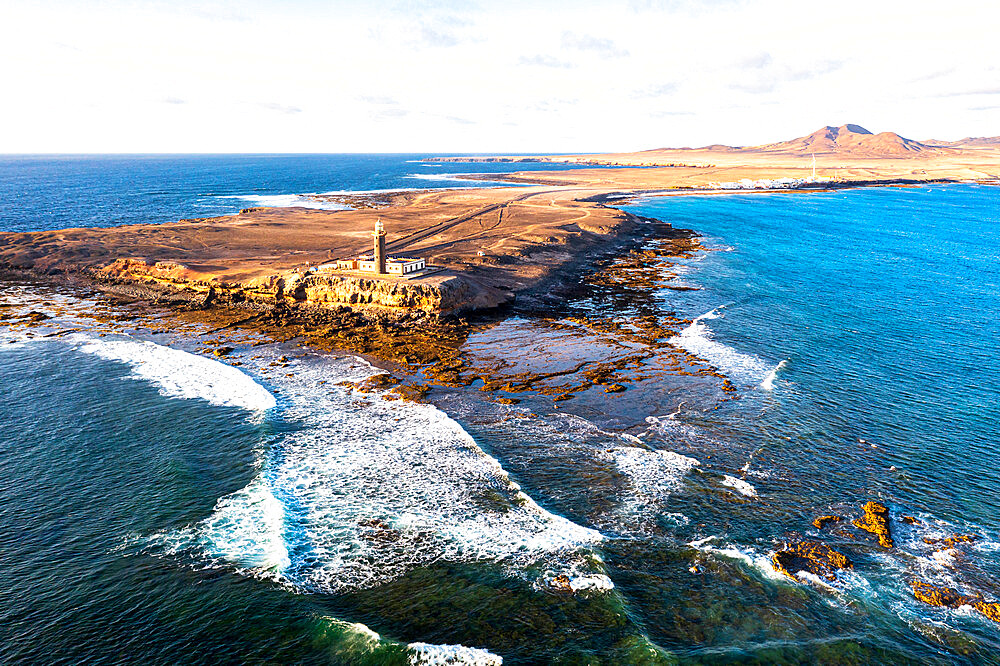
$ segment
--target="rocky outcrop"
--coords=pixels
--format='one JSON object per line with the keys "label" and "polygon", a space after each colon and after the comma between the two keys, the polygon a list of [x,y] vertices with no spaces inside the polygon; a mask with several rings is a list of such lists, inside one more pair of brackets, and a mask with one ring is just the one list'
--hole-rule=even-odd
{"label": "rocky outcrop", "polygon": [[964,535],[956,535],[942,539],[926,537],[923,538],[924,543],[931,545],[940,545],[945,549],[949,549],[953,548],[958,544],[971,543],[978,538],[974,535],[966,534]]}
{"label": "rocky outcrop", "polygon": [[230,302],[255,301],[261,303],[284,302],[322,308],[346,306],[356,309],[416,310],[436,314],[461,313],[498,307],[513,299],[512,293],[480,284],[463,276],[445,272],[417,279],[374,278],[308,271],[294,271],[263,276],[243,281],[225,281],[193,271],[186,266],[175,262],[150,262],[141,258],[121,258],[94,271],[92,275],[103,280],[152,284],[180,291],[192,291]]}
{"label": "rocky outcrop", "polygon": [[993,621],[1000,623],[1000,603],[985,601],[982,596],[977,593],[973,595],[965,595],[951,588],[935,585],[921,581],[913,581],[912,586],[913,594],[919,600],[930,605],[955,609],[964,606],[970,606],[978,611]]}
{"label": "rocky outcrop", "polygon": [[853,564],[847,556],[822,543],[813,541],[804,541],[793,544],[789,544],[772,556],[772,564],[776,570],[794,579],[797,573],[804,571],[832,581],[836,579],[836,570],[853,568]]}
{"label": "rocky outcrop", "polygon": [[863,505],[864,515],[859,519],[854,519],[853,524],[858,528],[873,534],[877,537],[880,545],[886,548],[893,548],[894,544],[891,535],[888,518],[888,509],[883,505],[877,502],[871,501]]}
{"label": "rocky outcrop", "polygon": [[836,523],[842,520],[843,516],[831,515],[822,515],[824,516],[819,516],[812,521],[813,526],[820,530],[828,524]]}
{"label": "rocky outcrop", "polygon": [[367,305],[391,308],[416,309],[428,312],[443,313],[469,311],[496,307],[510,300],[511,294],[483,286],[457,275],[449,275],[427,281],[386,280],[328,274],[295,274],[285,279],[284,295],[311,305]]}

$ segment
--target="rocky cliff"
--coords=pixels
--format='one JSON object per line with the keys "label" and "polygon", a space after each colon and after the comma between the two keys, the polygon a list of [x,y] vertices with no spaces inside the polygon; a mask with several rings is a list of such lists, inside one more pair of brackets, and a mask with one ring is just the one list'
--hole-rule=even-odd
{"label": "rocky cliff", "polygon": [[418,310],[431,314],[454,314],[498,307],[512,300],[512,293],[481,284],[467,277],[448,272],[443,272],[417,279],[377,278],[308,271],[291,271],[258,277],[242,282],[229,282],[198,273],[177,262],[150,262],[141,258],[122,258],[93,271],[91,275],[100,280],[121,283],[134,283],[198,295],[205,299],[264,304],[281,303],[323,308],[350,307],[354,309]]}

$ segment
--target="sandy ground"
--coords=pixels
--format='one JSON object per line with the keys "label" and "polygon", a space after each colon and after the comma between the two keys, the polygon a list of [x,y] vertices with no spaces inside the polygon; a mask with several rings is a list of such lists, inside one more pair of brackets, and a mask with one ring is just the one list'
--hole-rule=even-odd
{"label": "sandy ground", "polygon": [[609,237],[626,219],[626,214],[581,199],[601,193],[589,188],[522,187],[399,193],[387,208],[332,211],[301,208],[251,208],[238,215],[157,225],[136,225],[107,228],[0,234],[0,264],[44,273],[70,271],[104,266],[121,257],[183,264],[183,277],[194,280],[220,279],[234,284],[371,250],[371,230],[379,217],[387,230],[387,248],[391,254],[426,257],[429,263],[458,271],[488,284],[518,290],[544,277],[551,268],[571,260],[576,250]]}
{"label": "sandy ground", "polygon": [[[0,234],[0,265],[40,272],[73,272],[107,265],[121,257],[182,263],[184,278],[237,283],[368,251],[375,219],[381,218],[387,230],[390,253],[420,257],[482,283],[516,291],[537,285],[555,270],[576,261],[584,250],[605,245],[633,223],[626,214],[599,203],[602,195],[699,186],[749,179],[811,176],[814,156],[800,150],[718,148],[710,149],[665,149],[638,153],[579,156],[582,161],[636,165],[674,164],[649,168],[585,168],[561,172],[521,172],[509,178],[533,186],[401,193],[389,198],[388,206],[339,211],[292,208],[251,208],[238,215],[165,224]],[[815,155],[817,175],[838,181],[949,180],[995,180],[1000,178],[1000,146],[931,149],[900,157],[831,153]]]}

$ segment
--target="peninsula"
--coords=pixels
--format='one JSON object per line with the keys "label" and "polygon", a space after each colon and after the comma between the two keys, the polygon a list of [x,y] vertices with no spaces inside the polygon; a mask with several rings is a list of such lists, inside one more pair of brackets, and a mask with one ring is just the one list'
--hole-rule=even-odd
{"label": "peninsula", "polygon": [[[803,187],[817,189],[873,184],[963,181],[996,182],[1000,175],[1000,138],[972,138],[959,141],[914,141],[890,132],[874,134],[855,124],[824,128],[795,140],[754,147],[706,146],[615,154],[490,158],[480,160],[558,161],[601,166],[551,173],[525,171],[503,177],[518,187],[399,192],[375,195],[328,195],[322,198],[348,204],[349,210],[323,210],[304,208],[248,208],[237,215],[164,224],[0,234],[0,269],[46,276],[76,276],[105,287],[131,285],[155,296],[265,308],[276,304],[317,309],[348,308],[360,313],[449,315],[492,309],[511,302],[517,294],[542,287],[568,268],[583,265],[592,251],[606,251],[632,237],[643,221],[610,205],[640,194],[699,193],[735,188]],[[422,258],[431,268],[412,275],[373,274],[319,267],[370,249],[372,227],[380,220],[386,231],[386,252]]]}

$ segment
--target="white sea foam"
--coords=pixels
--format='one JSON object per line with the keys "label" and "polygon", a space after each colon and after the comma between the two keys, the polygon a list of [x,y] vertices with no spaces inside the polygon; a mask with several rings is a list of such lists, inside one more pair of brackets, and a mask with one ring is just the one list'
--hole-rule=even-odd
{"label": "white sea foam", "polygon": [[832,591],[836,589],[831,585],[816,574],[804,570],[796,572],[796,578],[804,582],[828,591]]}
{"label": "white sea foam", "polygon": [[721,483],[725,486],[730,487],[734,489],[741,494],[748,497],[757,497],[757,492],[754,486],[743,480],[729,475],[725,475]]}
{"label": "white sea foam", "polygon": [[132,378],[146,380],[156,385],[163,396],[191,399],[203,399],[218,406],[233,406],[255,411],[273,408],[276,403],[275,398],[262,386],[236,368],[212,359],[149,342],[128,339],[96,338],[81,334],[74,334],[65,338],[78,345],[76,350],[103,358],[128,364],[133,370]]}
{"label": "white sea foam", "polygon": [[385,638],[362,623],[353,623],[329,617],[322,617],[323,628],[333,635],[332,648],[332,655],[353,662],[357,660],[367,663],[371,661],[384,659],[393,663],[403,649],[409,664],[416,666],[499,666],[503,661],[501,657],[484,649],[455,644],[434,644],[419,642],[404,644]]}
{"label": "white sea foam", "polygon": [[[225,559],[242,568],[256,561],[259,572],[277,571],[283,580],[305,589],[329,592],[380,585],[418,567],[441,561],[491,561],[517,572],[538,561],[556,567],[603,538],[599,533],[542,509],[512,482],[497,460],[484,453],[458,424],[433,406],[386,400],[376,395],[357,394],[333,383],[373,373],[352,359],[294,360],[294,376],[275,378],[287,405],[283,417],[300,427],[284,436],[263,464],[260,476],[246,488],[220,500],[212,516],[191,528],[155,538],[170,550],[193,547],[211,559]],[[280,513],[269,498],[281,505]]]}
{"label": "white sea foam", "polygon": [[[642,439],[633,435],[605,430],[585,418],[565,412],[556,412],[543,418],[507,418],[500,427],[523,443],[505,450],[505,457],[520,468],[545,466],[550,459],[556,466],[570,460],[583,475],[592,470],[607,480],[582,491],[601,495],[601,510],[587,517],[603,534],[634,535],[661,529],[665,520],[675,525],[687,524],[688,518],[682,514],[669,511],[669,498],[683,488],[682,477],[698,461],[670,451],[657,451],[645,445]],[[563,488],[551,488],[554,494],[561,495]],[[526,415],[531,413],[523,408],[516,408]],[[610,477],[605,476],[609,470],[614,474]]]}
{"label": "white sea foam", "polygon": [[308,194],[294,194],[256,195],[248,194],[246,195],[215,195],[220,199],[233,199],[246,201],[261,207],[299,207],[326,210],[348,210],[349,206],[340,203],[319,200]]}
{"label": "white sea foam", "polygon": [[285,527],[285,512],[283,504],[276,498],[263,478],[257,477],[243,490],[220,499],[215,506],[211,517],[207,519],[198,533],[188,530],[177,533],[171,541],[175,550],[193,545],[198,538],[205,539],[201,546],[214,556],[236,564],[239,568],[251,570],[267,576],[278,576],[290,566],[290,557],[283,538]]}
{"label": "white sea foam", "polygon": [[[681,489],[683,480],[689,471],[700,464],[698,460],[671,451],[646,449],[632,446],[617,446],[602,452],[601,457],[613,462],[619,472],[627,478],[631,489],[623,496],[615,517],[616,528],[620,530],[638,529],[644,531],[650,527],[658,515],[662,515],[667,499]],[[669,514],[674,517],[680,514]]]}
{"label": "white sea foam", "polygon": [[613,590],[615,586],[612,580],[604,573],[594,573],[604,570],[603,561],[595,555],[579,556],[572,558],[568,561],[560,562],[558,570],[548,570],[534,581],[534,587],[539,590],[548,590],[563,588],[568,583],[569,588],[575,593],[588,591],[601,593]]}
{"label": "white sea foam", "polygon": [[746,475],[753,476],[759,478],[765,479],[771,477],[771,473],[766,471],[760,470],[755,470],[751,469],[751,460],[748,460],[739,470]]}
{"label": "white sea foam", "polygon": [[22,331],[5,331],[1,340],[0,338],[0,351],[8,351],[20,349],[26,346],[26,344],[37,338],[27,335]]}
{"label": "white sea foam", "polygon": [[605,591],[609,591],[614,588],[614,584],[608,576],[603,574],[597,574],[588,576],[579,576],[570,580],[570,586],[575,592],[587,590]]}
{"label": "white sea foam", "polygon": [[754,548],[732,545],[717,547],[709,544],[720,539],[715,536],[710,536],[688,543],[689,546],[701,552],[724,558],[738,561],[756,570],[764,576],[773,580],[785,580],[784,576],[775,570],[768,555],[759,553]]}
{"label": "white sea foam", "polygon": [[778,372],[785,368],[787,364],[787,360],[782,360],[768,373],[760,384],[760,388],[767,391],[773,390],[773,384],[777,376]]}
{"label": "white sea foam", "polygon": [[477,666],[498,666],[503,663],[503,658],[484,649],[467,647],[462,645],[438,645],[423,643],[411,643],[407,646],[411,651],[409,658],[409,663],[414,666],[456,666],[460,665]]}
{"label": "white sea foam", "polygon": [[443,174],[413,173],[405,176],[406,178],[411,179],[430,181],[457,182],[468,184],[497,183],[506,183],[510,181],[505,181],[501,178],[492,179],[469,178],[460,176],[482,175],[484,174]]}
{"label": "white sea foam", "polygon": [[607,459],[613,460],[619,470],[628,475],[638,494],[650,494],[658,497],[671,494],[678,489],[684,476],[694,467],[701,464],[698,460],[670,451],[649,449],[632,446],[619,446],[608,450],[604,455]]}
{"label": "white sea foam", "polygon": [[674,344],[707,361],[735,380],[749,384],[759,384],[766,379],[771,370],[771,366],[758,357],[740,352],[729,346],[716,341],[705,321],[720,318],[718,308],[693,319],[691,324],[669,341]]}

